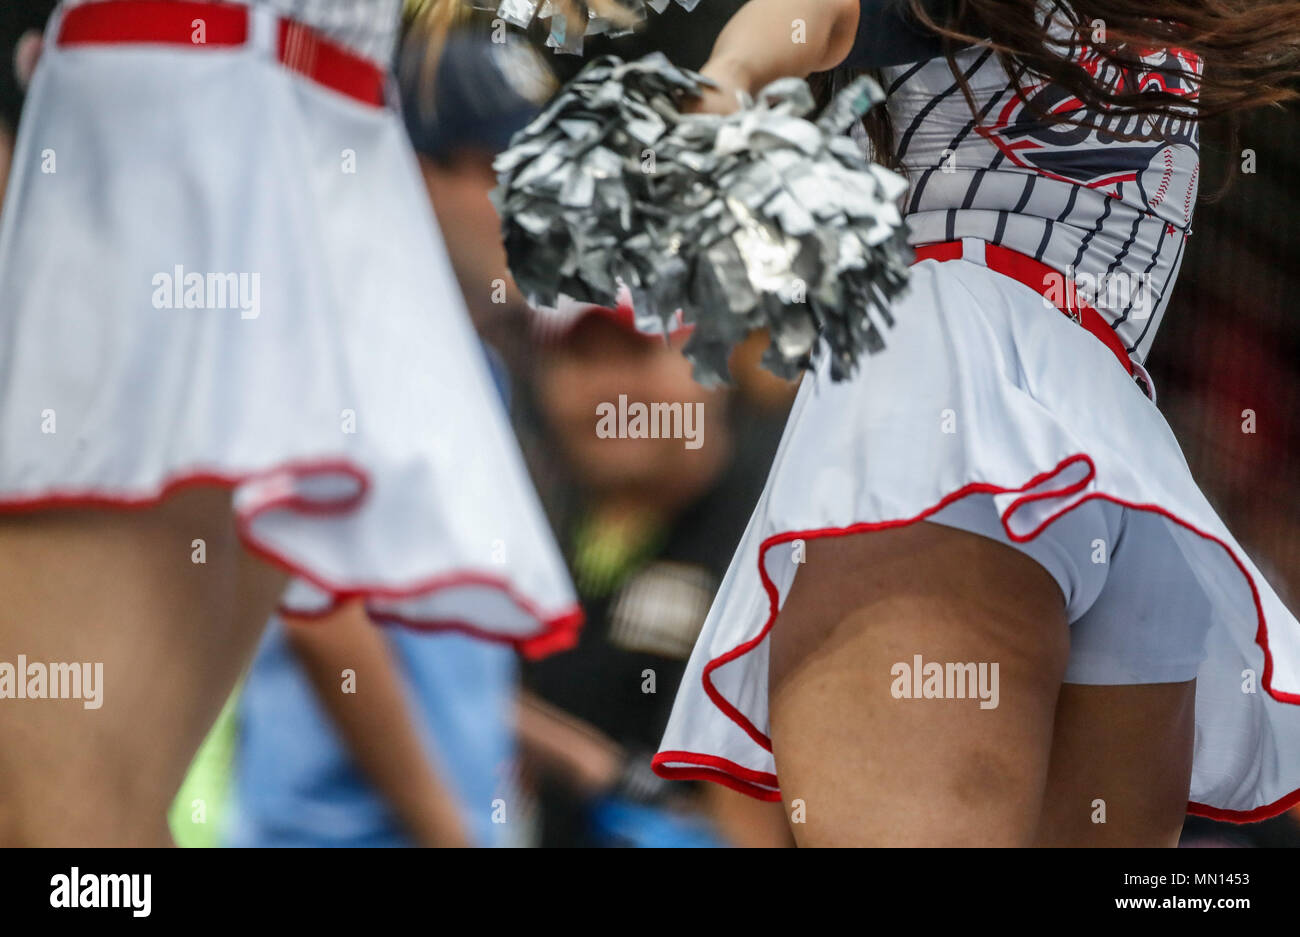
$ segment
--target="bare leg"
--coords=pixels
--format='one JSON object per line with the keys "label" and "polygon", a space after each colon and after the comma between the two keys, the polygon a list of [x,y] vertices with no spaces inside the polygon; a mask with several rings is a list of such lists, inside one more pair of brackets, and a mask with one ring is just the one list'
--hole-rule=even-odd
{"label": "bare leg", "polygon": [[[80,700],[5,700],[0,703],[0,804],[8,804],[8,816],[0,816],[0,837],[11,843],[35,845],[162,845],[170,842],[164,815],[192,757],[246,663],[284,584],[285,576],[245,553],[236,537],[228,491],[198,487],[174,495],[155,508],[137,511],[54,511],[0,519],[0,659],[51,662],[86,662],[103,664],[102,707],[88,710]],[[194,540],[204,540],[206,563],[193,562]]]}
{"label": "bare leg", "polygon": [[[802,801],[804,822],[792,825],[799,845],[947,846],[1025,845],[1035,837],[1047,779],[1054,710],[1069,647],[1062,594],[1050,575],[1030,559],[1003,544],[959,530],[923,523],[895,530],[813,541],[772,635],[770,689],[772,739],[783,796],[790,812]],[[898,699],[891,693],[892,667],[919,654],[928,663],[998,663],[998,707],[984,710],[973,699]]]}
{"label": "bare leg", "polygon": [[1194,734],[1195,681],[1182,683],[1118,686],[1063,685],[1058,705],[1047,791],[1038,839],[1041,846],[1176,846],[1185,817],[1191,777]]}

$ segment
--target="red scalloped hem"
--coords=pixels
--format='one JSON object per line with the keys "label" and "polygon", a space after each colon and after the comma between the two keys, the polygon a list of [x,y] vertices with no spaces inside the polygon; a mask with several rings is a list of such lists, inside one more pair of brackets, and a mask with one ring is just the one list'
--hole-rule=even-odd
{"label": "red scalloped hem", "polygon": [[[467,622],[450,620],[418,620],[388,612],[381,612],[368,609],[371,620],[379,625],[390,625],[421,632],[454,632],[490,642],[511,645],[529,660],[536,660],[576,647],[585,617],[583,611],[576,604],[567,611],[542,620],[543,630],[534,636],[522,638],[488,630]],[[336,597],[327,608],[303,612],[280,605],[280,614],[308,620],[325,617],[336,609],[343,599]],[[467,579],[456,583],[460,585],[469,583]]]}
{"label": "red scalloped hem", "polygon": [[[672,780],[705,780],[714,782],[760,800],[774,802],[781,801],[776,775],[752,770],[720,757],[691,752],[677,751],[660,751],[651,759],[652,768],[657,775]],[[690,762],[694,767],[683,767],[667,762],[684,762]]]}
{"label": "red scalloped hem", "polygon": [[323,618],[344,602],[359,598],[408,599],[459,586],[480,585],[500,590],[521,612],[539,623],[537,632],[521,636],[499,633],[462,621],[435,619],[414,619],[390,613],[375,613],[375,621],[419,631],[454,631],[485,640],[512,645],[531,660],[574,647],[585,616],[577,603],[552,612],[544,612],[502,576],[469,570],[448,572],[404,586],[354,585],[343,587],[296,563],[253,535],[250,525],[266,511],[285,509],[308,515],[322,516],[348,513],[361,502],[372,485],[366,472],[347,460],[285,462],[270,468],[241,473],[195,470],[173,475],[155,490],[146,494],[89,490],[51,492],[31,498],[0,499],[0,513],[30,513],[44,510],[81,507],[132,510],[149,509],[182,489],[206,485],[230,489],[273,476],[288,474],[296,480],[327,474],[347,476],[358,485],[354,494],[338,498],[314,501],[291,491],[266,500],[247,510],[235,509],[236,531],[244,547],[267,563],[328,593],[331,601],[323,609],[295,610],[281,605],[280,612],[304,619]]}
{"label": "red scalloped hem", "polygon": [[[1131,509],[1156,513],[1222,548],[1237,567],[1249,587],[1257,614],[1256,643],[1263,652],[1265,665],[1260,685],[1278,702],[1300,705],[1300,695],[1272,688],[1273,660],[1268,643],[1267,622],[1256,584],[1245,565],[1227,544],[1157,505],[1132,503],[1103,493],[1091,494],[1050,516],[1026,534],[1017,536],[1007,525],[1007,518],[1022,506],[1039,499],[1067,497],[1084,490],[1096,475],[1095,463],[1085,452],[1064,458],[1056,467],[1015,488],[971,482],[910,519],[858,523],[843,527],[781,532],[762,541],[758,556],[759,575],[769,599],[769,618],[755,637],[710,660],[702,674],[702,685],[711,702],[765,751],[772,752],[771,740],[723,696],[711,680],[712,671],[746,654],[764,640],[780,611],[779,593],[766,571],[765,555],[772,547],[789,541],[829,538],[907,526],[921,521],[970,494],[1023,494],[1009,505],[1000,518],[1008,537],[1015,542],[1028,542],[1042,533],[1052,523],[1089,500],[1100,499]],[[761,800],[773,801],[781,799],[776,775],[755,771],[714,755],[679,750],[658,753],[651,761],[654,772],[667,779],[712,781]],[[1271,803],[1245,811],[1228,810],[1188,801],[1188,814],[1239,823],[1255,822],[1273,817],[1300,803],[1300,788]],[[1088,472],[1082,479],[1065,487],[1031,492],[1038,485],[1078,463],[1087,464]],[[691,768],[667,763],[685,761]]]}

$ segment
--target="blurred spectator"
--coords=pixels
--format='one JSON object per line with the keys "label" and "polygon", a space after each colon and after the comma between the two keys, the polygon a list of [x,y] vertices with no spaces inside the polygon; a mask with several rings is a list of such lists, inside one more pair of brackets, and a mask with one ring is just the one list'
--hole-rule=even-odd
{"label": "blurred spectator", "polygon": [[[681,333],[668,340],[636,333],[630,308],[584,307],[541,318],[541,343],[529,395],[537,416],[531,449],[542,480],[587,618],[578,648],[525,667],[525,719],[540,713],[570,724],[593,770],[578,778],[543,759],[535,765],[543,846],[789,844],[782,805],[760,803],[716,786],[663,782],[649,770],[691,648],[763,484],[778,440],[784,409],[774,418],[759,417],[749,403],[725,390],[706,391],[692,380],[690,364],[680,355]],[[664,418],[638,431],[633,424],[640,406],[660,406]],[[632,438],[656,429],[658,438]],[[602,412],[609,423],[597,429]]]}
{"label": "blurred spectator", "polygon": [[501,236],[501,222],[487,195],[497,184],[492,160],[557,87],[546,58],[512,33],[501,43],[485,40],[473,24],[448,38],[437,61],[437,83],[424,80],[431,58],[425,36],[416,29],[404,44],[399,63],[405,115],[451,260],[476,329],[489,345],[515,363],[528,352],[527,333],[519,328],[526,307],[508,272]]}
{"label": "blurred spectator", "polygon": [[[507,825],[493,822],[494,799],[509,804],[513,751],[511,732],[516,675],[512,651],[459,634],[428,635],[376,628],[355,603],[317,622],[272,623],[248,676],[240,704],[235,816],[230,829],[230,846],[315,846],[506,845]],[[354,674],[355,691],[346,691],[347,672]]]}
{"label": "blurred spectator", "polygon": [[[537,367],[572,384],[557,394],[569,404],[566,439],[579,446],[596,439],[594,408],[586,406],[593,392],[604,394],[624,377],[623,391],[700,395],[682,358],[659,340],[648,340],[617,327],[613,346],[597,347],[561,368],[559,349],[573,345],[565,341],[539,352],[530,333],[527,307],[510,279],[500,238],[500,221],[486,196],[497,183],[489,158],[509,141],[504,121],[485,120],[484,114],[522,111],[524,89],[553,88],[546,62],[537,62],[510,43],[493,45],[505,79],[487,73],[462,57],[463,38],[453,37],[444,50],[436,93],[406,100],[414,137],[460,282],[480,333],[520,378],[524,406],[537,399],[530,392]],[[662,722],[633,715],[626,725],[637,728],[636,737],[607,733],[581,716],[611,703],[598,685],[575,687],[587,703],[573,709],[525,692],[518,707],[519,747],[552,788],[562,788],[587,805],[602,803],[608,820],[654,829],[657,843],[717,843],[714,831],[643,803],[618,802],[606,796],[612,791],[664,787],[649,770],[648,753],[657,744]],[[619,448],[619,440],[602,440],[595,459],[578,454],[576,463],[606,473],[597,484],[603,490],[621,489],[634,501],[653,479],[665,496],[662,511],[633,509],[623,517],[635,526],[634,515],[666,524],[714,484],[733,458],[726,418],[713,425],[711,413],[703,429],[706,451],[684,462],[675,454],[683,448],[679,439],[652,464],[644,447]],[[670,665],[660,673],[657,699],[665,717],[680,674],[682,657],[688,650],[716,585],[717,570],[697,580],[684,626],[688,632],[657,665]],[[724,791],[732,837],[785,842],[780,809],[749,803]],[[730,540],[718,553],[729,553],[761,486],[781,422],[768,419],[762,451],[755,452],[748,490],[737,491]],[[581,669],[586,659],[582,652],[603,629],[599,608],[587,603],[587,636],[578,650],[557,657]],[[757,376],[752,382],[778,412],[788,405],[789,385]],[[426,61],[423,48],[408,45],[400,67],[404,77],[418,74]],[[704,556],[717,541],[683,526],[678,538]],[[519,421],[535,453],[542,438],[534,412]],[[541,806],[542,843],[558,842],[546,832],[555,826],[547,802]],[[557,495],[554,470],[565,471],[553,458],[539,480]],[[585,561],[575,560],[570,567],[584,596]],[[637,378],[658,371],[664,382],[652,386]],[[744,829],[755,810],[763,818],[756,830]],[[718,417],[726,415],[725,403],[719,398]],[[439,114],[439,121],[425,121],[426,114]],[[546,447],[556,438],[544,430]],[[459,146],[446,145],[453,134]],[[559,674],[571,665],[558,663]],[[647,370],[637,362],[654,362]]]}

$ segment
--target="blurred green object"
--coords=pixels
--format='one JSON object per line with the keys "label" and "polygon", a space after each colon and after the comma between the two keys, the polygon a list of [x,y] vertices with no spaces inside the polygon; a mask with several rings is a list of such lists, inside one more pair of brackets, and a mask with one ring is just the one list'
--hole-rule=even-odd
{"label": "blurred green object", "polygon": [[177,846],[185,848],[212,848],[220,846],[226,818],[232,777],[237,733],[236,710],[241,688],[236,687],[195,756],[185,779],[169,812],[169,826]]}

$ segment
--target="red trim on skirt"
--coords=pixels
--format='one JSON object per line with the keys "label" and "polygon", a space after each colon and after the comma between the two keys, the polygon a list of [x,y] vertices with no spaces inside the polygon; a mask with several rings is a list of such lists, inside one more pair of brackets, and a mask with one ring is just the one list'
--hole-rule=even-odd
{"label": "red trim on skirt", "polygon": [[[767,573],[764,556],[771,547],[791,541],[830,538],[909,526],[931,516],[966,495],[1024,493],[1002,513],[1002,524],[1012,542],[1026,542],[1035,538],[1061,516],[1095,498],[1131,509],[1154,513],[1221,547],[1240,571],[1249,586],[1257,616],[1256,644],[1262,649],[1265,663],[1261,683],[1270,696],[1283,703],[1300,704],[1300,695],[1272,689],[1273,657],[1268,645],[1267,624],[1259,592],[1247,568],[1226,543],[1188,523],[1159,505],[1133,503],[1101,493],[1092,494],[1049,517],[1027,534],[1016,535],[1006,527],[1006,518],[1026,503],[1045,498],[1067,497],[1082,490],[1095,478],[1095,464],[1089,455],[1081,453],[1063,459],[1056,467],[1015,488],[975,482],[958,489],[914,517],[888,521],[856,523],[845,527],[790,531],[772,535],[763,541],[758,552],[758,571],[769,600],[769,615],[758,635],[709,661],[702,674],[703,687],[712,703],[764,750],[772,752],[772,741],[722,695],[710,678],[714,670],[748,653],[765,639],[780,612],[780,595]],[[654,756],[651,765],[657,774],[668,779],[713,781],[762,800],[780,800],[779,783],[776,775],[747,768],[715,755],[681,751],[663,751]],[[1300,802],[1300,790],[1295,790],[1274,802],[1245,811],[1233,811],[1189,801],[1187,813],[1237,823],[1256,822],[1279,814]],[[1077,463],[1087,464],[1089,471],[1081,480],[1062,488],[1028,493],[1041,483]]]}
{"label": "red trim on skirt", "polygon": [[519,636],[496,633],[462,621],[438,619],[425,620],[378,612],[373,615],[375,621],[421,631],[457,631],[485,640],[512,645],[531,660],[574,647],[585,616],[577,604],[546,613],[502,576],[470,570],[449,571],[403,586],[360,584],[345,587],[331,582],[284,555],[253,535],[251,528],[256,518],[267,511],[284,509],[307,515],[324,516],[348,513],[360,503],[371,486],[366,472],[347,460],[318,460],[285,463],[257,471],[229,473],[198,469],[173,475],[149,494],[85,490],[49,493],[27,498],[0,501],[0,516],[65,508],[140,510],[153,507],[180,490],[204,485],[230,489],[276,475],[289,475],[296,480],[319,475],[345,475],[357,482],[357,492],[341,499],[313,500],[292,492],[261,502],[251,510],[235,510],[237,532],[246,549],[263,560],[331,595],[327,607],[299,610],[280,605],[280,613],[307,620],[323,618],[351,599],[371,597],[388,600],[409,599],[456,587],[479,585],[496,589],[541,627],[535,634]]}

